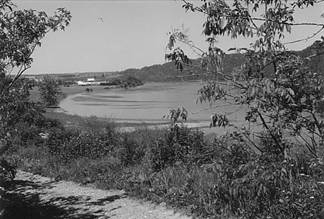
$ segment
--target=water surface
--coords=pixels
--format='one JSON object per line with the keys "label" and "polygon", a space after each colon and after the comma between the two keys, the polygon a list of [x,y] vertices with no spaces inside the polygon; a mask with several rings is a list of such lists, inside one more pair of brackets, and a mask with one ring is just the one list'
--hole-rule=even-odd
{"label": "water surface", "polygon": [[183,107],[188,110],[189,122],[198,123],[209,124],[211,114],[217,112],[222,112],[227,114],[232,121],[241,122],[243,121],[242,107],[230,105],[226,103],[215,105],[211,105],[207,103],[197,103],[197,90],[203,86],[201,82],[196,81],[194,82],[179,82],[157,83],[147,83],[139,87],[127,89],[109,89],[91,93],[83,93],[69,96],[61,102],[60,107],[70,114],[75,114],[83,116],[92,116],[112,118],[118,121],[122,121],[159,123],[164,121],[163,116],[168,114],[170,109],[174,109],[179,107]]}

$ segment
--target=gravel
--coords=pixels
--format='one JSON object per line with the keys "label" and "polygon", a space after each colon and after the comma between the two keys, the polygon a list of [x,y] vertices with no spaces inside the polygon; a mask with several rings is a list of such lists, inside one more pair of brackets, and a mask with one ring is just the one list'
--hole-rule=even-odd
{"label": "gravel", "polygon": [[[18,171],[15,181],[18,183],[15,189],[8,192],[18,194],[24,196],[37,196],[37,200],[41,203],[46,203],[61,209],[66,209],[65,214],[62,218],[96,218],[127,219],[186,219],[193,218],[182,214],[184,213],[168,208],[164,204],[158,205],[145,201],[130,198],[123,190],[102,190],[94,188],[90,186],[82,186],[76,183],[67,181],[56,181],[50,178],[32,174],[27,172]],[[55,218],[53,215],[44,215],[44,218]],[[48,211],[48,214],[52,213]]]}

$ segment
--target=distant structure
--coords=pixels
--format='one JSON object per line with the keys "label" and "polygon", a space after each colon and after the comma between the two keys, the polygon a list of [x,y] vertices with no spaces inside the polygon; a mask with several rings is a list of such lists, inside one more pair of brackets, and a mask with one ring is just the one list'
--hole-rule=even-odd
{"label": "distant structure", "polygon": [[81,81],[77,81],[77,85],[80,86],[86,86],[91,85],[89,82]]}
{"label": "distant structure", "polygon": [[85,81],[77,81],[77,85],[80,86],[87,86],[96,85],[100,85],[101,82],[96,81],[95,78],[87,78],[87,80]]}
{"label": "distant structure", "polygon": [[116,77],[119,76],[119,72],[95,72],[73,73],[52,73],[46,72],[48,73],[36,74],[26,74],[22,76],[27,79],[28,79],[37,83],[42,82],[44,77],[46,76],[50,76],[56,79],[60,85],[67,86],[77,85],[81,86],[102,85],[110,85],[109,79],[111,80]]}

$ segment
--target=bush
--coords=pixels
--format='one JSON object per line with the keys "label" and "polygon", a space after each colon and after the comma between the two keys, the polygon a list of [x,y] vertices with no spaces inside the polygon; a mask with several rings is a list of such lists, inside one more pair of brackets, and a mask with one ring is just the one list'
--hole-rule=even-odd
{"label": "bush", "polygon": [[149,159],[152,167],[154,171],[158,171],[177,162],[185,163],[189,163],[196,162],[197,155],[201,154],[204,149],[206,145],[203,137],[203,133],[197,130],[193,131],[188,128],[175,125],[175,126],[169,129],[163,138],[158,138],[153,145],[149,148]]}
{"label": "bush", "polygon": [[62,96],[62,92],[58,82],[54,77],[49,76],[45,76],[43,79],[43,80],[39,85],[39,89],[41,97],[43,104],[47,107],[53,106],[57,106],[57,105],[59,101],[58,99],[61,94]]}
{"label": "bush", "polygon": [[[123,189],[129,193],[138,197],[143,197],[158,202],[165,202],[170,205],[185,209],[189,212],[203,217],[216,218],[285,218],[289,219],[298,218],[316,218],[323,207],[324,191],[317,182],[324,179],[324,166],[320,159],[315,159],[305,153],[298,153],[294,158],[286,158],[276,148],[273,141],[266,134],[260,142],[265,150],[262,154],[257,154],[250,150],[240,137],[234,134],[218,137],[212,142],[205,141],[203,133],[199,131],[177,126],[164,130],[157,130],[139,129],[132,133],[119,133],[110,124],[104,128],[97,129],[91,125],[88,129],[67,129],[60,127],[52,127],[46,130],[49,134],[49,138],[29,147],[19,147],[12,159],[17,161],[19,165],[30,171],[62,179],[67,179],[86,184],[93,183],[101,188],[108,189],[114,188]],[[93,124],[90,119],[89,124]]]}
{"label": "bush", "polygon": [[113,152],[116,146],[118,139],[115,139],[115,136],[110,132],[98,132],[100,133],[93,132],[89,132],[83,133],[77,130],[70,130],[68,131],[64,130],[60,132],[57,130],[51,134],[47,143],[50,153],[57,158],[58,158],[63,162],[69,162],[74,159],[81,158],[88,158],[95,159],[106,156],[109,153]]}
{"label": "bush", "polygon": [[120,160],[124,166],[126,166],[137,163],[141,161],[145,154],[145,150],[146,148],[140,146],[135,140],[135,139],[129,137],[128,134],[123,134],[121,140],[120,145],[117,149],[117,155]]}
{"label": "bush", "polygon": [[[247,145],[228,136],[216,140],[213,146],[209,146],[209,158],[203,162],[184,162],[180,159],[173,162],[167,155],[173,156],[177,148],[171,150],[166,143],[153,147],[160,153],[155,156],[156,160],[148,161],[160,161],[165,166],[155,169],[142,165],[142,168],[132,169],[124,180],[129,184],[123,186],[127,191],[138,196],[147,197],[158,202],[164,202],[185,209],[194,214],[211,218],[223,218],[235,216],[241,218],[316,218],[324,206],[323,201],[324,196],[323,190],[317,182],[315,175],[319,173],[319,169],[324,170],[323,165],[312,163],[311,159],[304,162],[308,169],[312,169],[313,175],[306,176],[301,173],[299,160],[290,159],[286,160],[281,159],[273,160],[272,150],[258,155],[246,149]],[[207,149],[203,147],[203,155]],[[159,139],[162,141],[167,139]]]}
{"label": "bush", "polygon": [[228,184],[221,187],[215,192],[219,193],[225,190],[225,196],[221,197],[221,202],[227,205],[230,210],[236,214],[245,218],[315,218],[315,215],[324,207],[323,200],[324,196],[314,179],[310,177],[306,178],[297,174],[296,164],[294,160],[278,162],[265,162],[264,156],[260,156],[257,160],[249,162],[238,170],[236,175],[241,175],[240,177],[232,179],[227,179]]}
{"label": "bush", "polygon": [[0,164],[0,187],[2,187],[6,185],[6,184],[14,179],[16,174],[16,167],[12,164],[10,163],[6,160],[2,158],[1,157]]}

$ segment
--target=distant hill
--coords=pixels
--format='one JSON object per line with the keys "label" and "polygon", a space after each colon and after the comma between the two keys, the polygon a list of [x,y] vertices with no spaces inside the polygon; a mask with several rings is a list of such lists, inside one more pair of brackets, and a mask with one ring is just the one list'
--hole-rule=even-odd
{"label": "distant hill", "polygon": [[[184,68],[184,71],[177,70],[173,62],[168,62],[163,64],[159,64],[148,66],[138,69],[129,69],[119,72],[122,75],[132,76],[137,78],[143,81],[171,81],[188,80],[201,79],[201,69],[197,66],[200,66],[200,59],[192,60],[192,66],[188,68]],[[227,73],[231,73],[234,68],[240,66],[244,61],[244,56],[241,54],[230,54],[225,56],[224,63],[224,71]]]}
{"label": "distant hill", "polygon": [[[192,66],[197,66],[195,67],[185,68],[183,71],[177,70],[173,62],[169,62],[162,64],[157,64],[137,69],[133,68],[127,69],[122,71],[108,72],[92,72],[74,73],[50,74],[59,79],[66,81],[70,81],[85,80],[90,77],[100,81],[109,80],[114,78],[125,77],[134,77],[144,82],[153,81],[158,82],[169,81],[193,80],[202,78],[200,66],[200,59],[192,60]],[[237,54],[229,54],[225,55],[224,62],[224,70],[225,74],[230,74],[237,67],[241,66],[245,60],[244,55],[236,53]],[[324,78],[324,47],[323,50],[323,54],[319,56],[315,57],[311,59],[310,66],[311,70],[321,73]],[[314,48],[322,41],[315,41],[314,44],[301,51],[293,51],[295,52],[303,57],[305,57],[313,54]],[[273,70],[271,66],[265,70],[267,75],[271,74]],[[40,78],[44,76],[43,74],[41,75],[29,75],[25,77]]]}
{"label": "distant hill", "polygon": [[[120,75],[132,76],[137,78],[143,81],[172,81],[185,80],[200,79],[201,75],[198,68],[191,67],[189,68],[185,68],[182,72],[176,69],[174,63],[168,62],[167,63],[148,66],[138,69],[129,69],[119,72]],[[245,60],[244,55],[240,54],[226,54],[224,60],[224,71],[226,74],[230,74],[234,68],[241,66]],[[313,71],[317,71],[324,75],[324,54],[313,58],[310,63],[310,67]],[[313,54],[313,49],[319,41],[316,41],[314,44],[301,51],[294,51],[303,57]],[[194,66],[200,64],[200,59],[195,59],[197,60],[192,60]],[[265,71],[271,74],[272,69],[270,68]]]}
{"label": "distant hill", "polygon": [[[320,55],[312,58],[310,62],[310,66],[311,70],[322,74],[324,78],[324,45],[323,47],[322,45],[320,53],[323,53]],[[305,57],[309,56],[313,54],[314,48],[318,47],[318,44],[322,44],[323,45],[323,42],[319,41],[315,41],[312,45],[303,50],[297,52],[300,56]]]}

